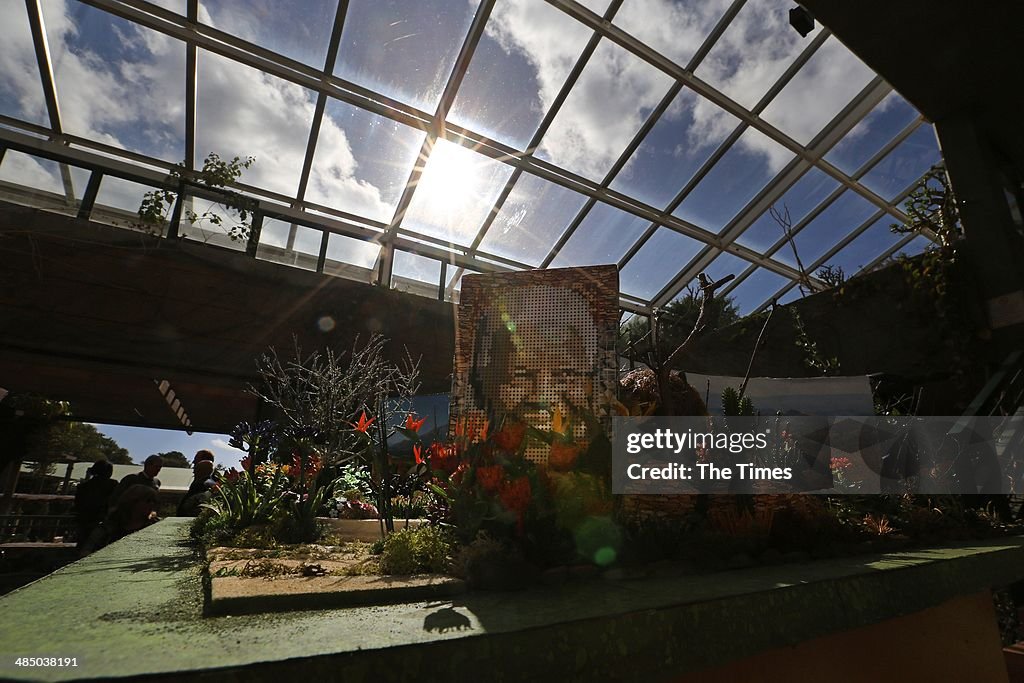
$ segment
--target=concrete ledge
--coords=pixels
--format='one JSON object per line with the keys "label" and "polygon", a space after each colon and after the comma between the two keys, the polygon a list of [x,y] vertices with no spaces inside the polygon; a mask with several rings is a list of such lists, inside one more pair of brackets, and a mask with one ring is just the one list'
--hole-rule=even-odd
{"label": "concrete ledge", "polygon": [[284,576],[269,580],[256,578],[218,577],[211,578],[207,613],[213,615],[235,615],[313,609],[325,609],[366,605],[375,605],[436,599],[466,592],[465,581],[444,575],[433,574],[405,577],[375,576],[330,576],[316,577]]}
{"label": "concrete ledge", "polygon": [[[330,610],[203,618],[200,561],[184,543],[186,520],[168,519],[128,537],[33,584],[0,598],[0,678],[20,680],[76,680],[134,678],[193,681],[199,675],[230,681],[278,681],[284,677],[388,681],[415,680],[468,680],[665,679],[731,662],[765,651],[913,613],[1024,577],[1024,538],[1016,537],[876,556],[759,568],[705,576],[623,581],[602,580],[512,593],[467,593],[452,600]],[[12,666],[17,656],[78,657],[76,669],[25,669]],[[844,666],[857,666],[855,656]]]}
{"label": "concrete ledge", "polygon": [[[380,519],[364,519],[360,520],[340,519],[334,519],[327,517],[318,517],[318,521],[323,523],[329,531],[338,534],[346,539],[371,543],[382,538]],[[418,528],[425,520],[413,519],[408,522],[409,528]],[[405,520],[395,520],[395,530],[405,529]]]}

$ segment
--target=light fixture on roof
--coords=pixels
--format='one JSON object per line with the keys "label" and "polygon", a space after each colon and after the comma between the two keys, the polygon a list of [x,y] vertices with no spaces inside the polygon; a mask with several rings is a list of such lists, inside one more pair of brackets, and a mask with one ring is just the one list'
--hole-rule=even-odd
{"label": "light fixture on roof", "polygon": [[179,421],[186,429],[187,435],[192,435],[192,424],[180,400],[176,395],[175,391],[171,388],[168,380],[154,380],[158,390],[165,399],[169,407]]}
{"label": "light fixture on roof", "polygon": [[814,30],[815,20],[808,10],[798,5],[789,11],[789,22],[797,31],[802,37],[806,37]]}

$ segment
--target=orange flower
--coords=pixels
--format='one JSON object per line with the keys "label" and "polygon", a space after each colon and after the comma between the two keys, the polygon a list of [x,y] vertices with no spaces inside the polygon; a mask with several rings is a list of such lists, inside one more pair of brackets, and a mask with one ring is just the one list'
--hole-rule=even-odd
{"label": "orange flower", "polygon": [[479,466],[476,471],[476,478],[485,492],[493,494],[499,491],[504,477],[504,469],[501,465]]}
{"label": "orange flower", "polygon": [[509,421],[497,432],[492,437],[493,443],[501,450],[512,452],[518,451],[526,432],[526,426],[523,422]]}
{"label": "orange flower", "polygon": [[355,429],[363,433],[367,433],[368,428],[372,425],[376,418],[370,418],[368,421],[365,411],[363,411],[359,419],[358,423],[351,423]]}
{"label": "orange flower", "polygon": [[411,413],[407,415],[404,427],[410,431],[417,432],[422,427],[425,422],[426,418],[425,417],[418,420],[413,419],[415,414]]}
{"label": "orange flower", "polygon": [[423,463],[424,459],[422,455],[422,448],[420,444],[415,444],[413,447],[413,452],[416,465]]}
{"label": "orange flower", "polygon": [[574,444],[555,441],[551,446],[548,461],[548,467],[556,471],[564,472],[570,470],[574,466],[579,455],[580,450],[578,446]]}
{"label": "orange flower", "polygon": [[556,408],[553,413],[551,420],[551,431],[555,433],[564,435],[569,431],[569,420],[565,417],[560,409]]}
{"label": "orange flower", "polygon": [[471,439],[475,438],[477,440],[484,441],[487,437],[488,430],[489,424],[489,420],[484,420],[483,424],[476,433],[475,436],[471,436]]}

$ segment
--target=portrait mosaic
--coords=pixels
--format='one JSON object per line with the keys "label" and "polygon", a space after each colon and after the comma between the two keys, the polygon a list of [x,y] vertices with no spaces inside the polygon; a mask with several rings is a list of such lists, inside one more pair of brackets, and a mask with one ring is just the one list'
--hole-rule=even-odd
{"label": "portrait mosaic", "polygon": [[[466,276],[463,280],[458,316],[450,425],[478,425],[486,421],[494,430],[515,421],[547,432],[555,419],[568,418],[577,440],[588,439],[586,423],[592,415],[606,431],[610,430],[610,409],[616,386],[616,344],[619,318],[618,299],[618,274],[615,265]],[[541,465],[548,462],[548,449],[542,442],[528,442],[524,457]]]}

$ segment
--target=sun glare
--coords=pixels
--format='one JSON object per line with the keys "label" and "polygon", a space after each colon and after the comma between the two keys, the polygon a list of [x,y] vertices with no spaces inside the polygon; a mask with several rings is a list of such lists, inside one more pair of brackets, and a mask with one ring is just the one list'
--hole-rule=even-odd
{"label": "sun glare", "polygon": [[470,199],[474,197],[480,180],[481,171],[477,157],[473,152],[459,145],[440,139],[430,153],[425,170],[419,182],[416,193],[424,198],[434,210],[443,211],[456,210]]}

